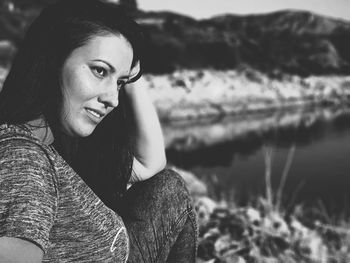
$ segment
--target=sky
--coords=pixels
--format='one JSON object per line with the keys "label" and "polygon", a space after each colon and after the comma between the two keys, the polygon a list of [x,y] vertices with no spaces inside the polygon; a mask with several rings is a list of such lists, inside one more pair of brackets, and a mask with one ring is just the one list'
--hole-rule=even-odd
{"label": "sky", "polygon": [[320,14],[343,19],[350,21],[350,0],[136,0],[140,9],[157,11],[164,10],[171,11],[191,16],[195,18],[207,18],[215,15],[227,13],[238,14],[248,14],[265,13],[278,10],[287,9],[308,10]]}

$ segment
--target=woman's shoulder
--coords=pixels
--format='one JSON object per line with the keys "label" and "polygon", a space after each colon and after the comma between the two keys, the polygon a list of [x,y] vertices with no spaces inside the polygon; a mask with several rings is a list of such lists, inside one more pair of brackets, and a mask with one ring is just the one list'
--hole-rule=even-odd
{"label": "woman's shoulder", "polygon": [[24,163],[32,160],[32,165],[37,165],[41,164],[41,166],[52,166],[53,157],[49,146],[44,144],[38,139],[33,136],[30,131],[21,126],[17,125],[2,124],[0,127],[0,162],[5,162],[7,161],[16,162],[16,164]]}
{"label": "woman's shoulder", "polygon": [[0,124],[0,142],[6,140],[16,139],[21,139],[26,138],[27,140],[34,141],[36,140],[32,133],[24,126],[26,125],[19,125],[11,124],[3,123],[5,124]]}
{"label": "woman's shoulder", "polygon": [[0,144],[4,145],[16,147],[17,146],[21,146],[25,148],[29,147],[32,148],[41,148],[45,149],[49,145],[46,145],[33,135],[24,125],[2,124],[0,126]]}

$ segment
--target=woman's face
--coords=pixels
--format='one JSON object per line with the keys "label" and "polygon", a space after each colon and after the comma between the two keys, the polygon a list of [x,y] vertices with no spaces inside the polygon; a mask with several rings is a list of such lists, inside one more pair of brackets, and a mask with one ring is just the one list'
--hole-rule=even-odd
{"label": "woman's face", "polygon": [[130,73],[133,56],[133,51],[130,43],[121,35],[108,34],[104,36],[96,36],[90,39],[85,45],[74,50],[62,65],[61,86],[63,94],[63,101],[60,116],[60,121],[63,132],[70,136],[79,137],[84,137],[90,135],[96,127],[118,104],[119,89],[128,81]]}

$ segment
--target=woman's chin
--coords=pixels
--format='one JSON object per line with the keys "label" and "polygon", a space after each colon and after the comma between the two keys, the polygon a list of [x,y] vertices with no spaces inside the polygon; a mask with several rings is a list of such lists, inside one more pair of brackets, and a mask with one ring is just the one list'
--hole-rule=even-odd
{"label": "woman's chin", "polygon": [[93,132],[95,128],[94,126],[94,128],[86,129],[82,129],[75,133],[75,137],[86,137],[90,136]]}
{"label": "woman's chin", "polygon": [[64,127],[63,132],[69,136],[74,137],[87,137],[91,135],[96,127],[91,125],[87,126],[83,125],[85,126],[80,126],[72,127],[69,129],[65,128]]}

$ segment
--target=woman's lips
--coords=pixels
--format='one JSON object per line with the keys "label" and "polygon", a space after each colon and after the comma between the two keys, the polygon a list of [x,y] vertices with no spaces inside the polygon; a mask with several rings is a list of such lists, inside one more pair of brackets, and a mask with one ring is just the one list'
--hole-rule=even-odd
{"label": "woman's lips", "polygon": [[98,110],[89,108],[85,108],[88,114],[92,120],[96,122],[97,124],[105,115],[106,114]]}

